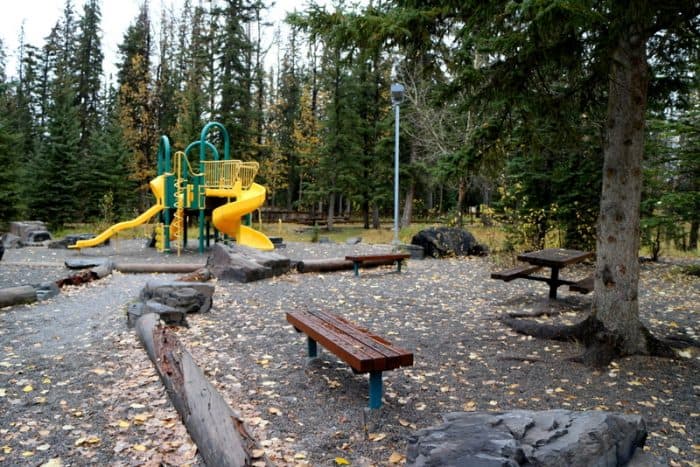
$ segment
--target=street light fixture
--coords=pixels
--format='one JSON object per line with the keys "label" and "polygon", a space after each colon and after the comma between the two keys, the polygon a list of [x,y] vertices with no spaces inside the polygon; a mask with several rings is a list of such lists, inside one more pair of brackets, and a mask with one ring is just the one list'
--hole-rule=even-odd
{"label": "street light fixture", "polygon": [[395,167],[394,182],[394,236],[393,243],[394,247],[398,247],[399,243],[399,133],[400,105],[404,98],[405,87],[399,83],[393,83],[391,86],[391,98],[395,111],[395,158],[394,163]]}

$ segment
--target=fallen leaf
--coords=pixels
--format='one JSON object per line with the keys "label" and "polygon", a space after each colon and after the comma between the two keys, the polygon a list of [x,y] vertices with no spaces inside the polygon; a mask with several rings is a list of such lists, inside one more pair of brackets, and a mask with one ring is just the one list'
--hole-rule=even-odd
{"label": "fallen leaf", "polygon": [[259,458],[264,456],[265,455],[265,451],[262,449],[253,449],[251,453],[253,458]]}
{"label": "fallen leaf", "polygon": [[45,463],[41,464],[41,467],[63,467],[63,463],[61,459],[59,458],[53,458],[51,459]]}
{"label": "fallen leaf", "polygon": [[0,397],[6,397],[6,389],[4,388],[0,388]]}
{"label": "fallen leaf", "polygon": [[132,446],[132,448],[136,451],[141,452],[145,452],[147,448],[144,445],[140,444],[137,444]]}
{"label": "fallen leaf", "polygon": [[50,450],[50,445],[48,444],[44,444],[37,446],[36,450],[43,452],[48,450],[49,448]]}
{"label": "fallen leaf", "polygon": [[281,415],[282,413],[282,411],[278,408],[275,407],[271,407],[267,409],[269,413],[275,415]]}
{"label": "fallen leaf", "polygon": [[23,387],[23,392],[27,393],[33,391],[33,389],[32,385],[27,385]]}
{"label": "fallen leaf", "polygon": [[384,433],[370,433],[368,436],[369,440],[372,441],[377,442],[382,440],[386,438],[386,434]]}
{"label": "fallen leaf", "polygon": [[336,457],[334,460],[336,465],[350,465],[351,463],[346,459],[342,457]]}
{"label": "fallen leaf", "polygon": [[394,464],[398,464],[405,460],[405,456],[397,452],[393,452],[388,459],[389,463]]}

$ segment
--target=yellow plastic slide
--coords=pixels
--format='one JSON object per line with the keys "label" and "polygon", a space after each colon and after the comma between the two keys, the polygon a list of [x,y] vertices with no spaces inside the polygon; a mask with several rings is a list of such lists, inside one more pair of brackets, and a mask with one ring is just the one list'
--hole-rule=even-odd
{"label": "yellow plastic slide", "polygon": [[154,179],[149,184],[151,189],[156,198],[157,203],[146,211],[134,219],[118,223],[110,227],[92,239],[82,240],[77,241],[74,245],[70,245],[69,248],[78,249],[92,247],[99,245],[103,243],[117,232],[135,227],[145,223],[155,215],[164,209],[164,176],[160,175]]}
{"label": "yellow plastic slide", "polygon": [[219,231],[228,235],[234,238],[238,244],[249,246],[258,249],[268,251],[274,249],[274,246],[268,237],[256,230],[241,224],[241,217],[259,208],[265,202],[265,188],[259,184],[253,183],[248,190],[241,191],[241,193],[237,200],[214,209],[212,216],[212,221],[214,225]]}

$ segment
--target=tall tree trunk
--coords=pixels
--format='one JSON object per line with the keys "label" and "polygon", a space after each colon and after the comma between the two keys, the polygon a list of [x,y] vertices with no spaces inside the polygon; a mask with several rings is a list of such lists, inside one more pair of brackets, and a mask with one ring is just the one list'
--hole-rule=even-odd
{"label": "tall tree trunk", "polygon": [[377,204],[373,204],[372,207],[372,226],[375,230],[380,228],[380,221],[379,208]]}
{"label": "tall tree trunk", "polygon": [[697,250],[698,246],[698,232],[700,229],[700,221],[695,220],[691,222],[689,237],[688,246],[689,250],[693,251]]}
{"label": "tall tree trunk", "polygon": [[648,73],[645,38],[637,28],[630,27],[619,39],[612,56],[609,87],[609,97],[607,113],[607,135],[604,147],[603,180],[597,238],[597,259],[595,277],[594,317],[614,336],[612,345],[623,355],[649,353],[648,335],[639,319],[638,294],[639,266],[638,258],[640,235],[640,207],[644,142],[645,105],[647,101]]}
{"label": "tall tree trunk", "polygon": [[[402,216],[400,224],[401,227],[406,227],[410,226],[412,219],[412,215],[415,193],[415,177],[410,177],[408,188],[406,191],[404,202],[403,216]],[[410,145],[410,161],[409,163],[412,168],[418,158],[417,153],[418,149],[416,144],[412,142]]]}
{"label": "tall tree trunk", "polygon": [[328,208],[327,213],[327,230],[330,231],[333,227],[334,212],[336,200],[336,196],[335,192],[331,192],[329,196]]}
{"label": "tall tree trunk", "polygon": [[458,226],[463,228],[463,209],[465,202],[467,191],[468,186],[466,174],[462,176],[460,176],[458,184],[458,197],[457,201],[458,221]]}

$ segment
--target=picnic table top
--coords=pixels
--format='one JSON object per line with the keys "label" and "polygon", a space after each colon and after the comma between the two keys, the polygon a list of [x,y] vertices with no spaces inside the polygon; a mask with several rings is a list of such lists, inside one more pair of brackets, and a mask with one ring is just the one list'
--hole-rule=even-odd
{"label": "picnic table top", "polygon": [[595,252],[590,252],[571,249],[553,248],[547,248],[545,249],[519,254],[517,259],[535,265],[553,267],[562,267],[580,262],[595,255]]}

